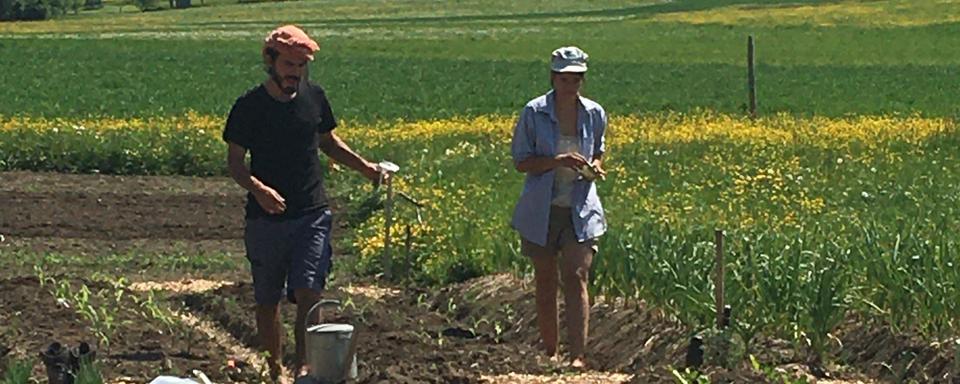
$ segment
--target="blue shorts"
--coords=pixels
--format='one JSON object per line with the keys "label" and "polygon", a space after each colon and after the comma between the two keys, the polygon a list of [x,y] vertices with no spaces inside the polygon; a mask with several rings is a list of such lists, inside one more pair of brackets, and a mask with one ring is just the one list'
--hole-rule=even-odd
{"label": "blue shorts", "polygon": [[244,236],[247,255],[251,268],[256,303],[264,305],[277,305],[283,297],[285,288],[289,302],[295,302],[293,290],[304,288],[319,292],[325,288],[326,279],[332,267],[330,237],[332,222],[332,215],[330,209],[322,209],[296,218],[279,220],[270,218],[259,218],[247,219]]}

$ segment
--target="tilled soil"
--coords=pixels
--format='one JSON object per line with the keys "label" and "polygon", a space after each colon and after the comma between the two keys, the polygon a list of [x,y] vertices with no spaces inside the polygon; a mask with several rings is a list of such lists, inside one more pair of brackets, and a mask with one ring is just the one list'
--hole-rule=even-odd
{"label": "tilled soil", "polygon": [[[549,364],[534,349],[531,344],[501,342],[487,335],[477,334],[425,305],[410,305],[400,294],[374,298],[358,295],[349,295],[340,289],[329,294],[348,304],[340,311],[325,314],[324,322],[350,324],[355,326],[358,337],[358,383],[479,383],[482,375],[496,375],[518,372],[537,374],[549,373],[561,367]],[[184,295],[180,299],[190,308],[200,315],[210,317],[244,343],[255,343],[255,319],[251,310],[253,304],[251,287],[246,283],[224,286],[214,291]],[[293,305],[285,305],[284,317],[289,324],[295,314]],[[293,360],[288,347],[287,361]]]}
{"label": "tilled soil", "polygon": [[[0,328],[0,348],[15,356],[35,357],[52,342],[58,342],[69,347],[75,347],[83,342],[96,346],[96,360],[108,380],[123,378],[138,382],[148,382],[160,372],[188,374],[194,369],[199,369],[217,381],[229,380],[221,370],[231,352],[218,341],[182,324],[167,325],[147,313],[151,310],[133,299],[134,292],[122,289],[122,295],[118,300],[114,288],[102,283],[71,279],[61,276],[49,277],[42,287],[38,278],[33,276],[0,280]],[[53,293],[63,281],[71,284],[74,292],[79,291],[82,283],[90,290],[90,304],[96,309],[106,308],[106,312],[98,314],[98,324],[82,313],[84,309],[78,302],[58,300]],[[259,374],[254,370],[232,379],[250,382],[258,381]],[[46,378],[41,364],[35,364],[35,378]],[[105,338],[94,335],[99,323]]]}
{"label": "tilled soil", "polygon": [[[19,172],[0,173],[0,202],[0,233],[17,238],[46,238],[120,240],[139,239],[168,239],[191,240],[236,239],[242,236],[244,195],[242,189],[223,177],[210,180],[179,177],[130,177],[95,175],[91,176],[65,175]],[[199,182],[197,186],[189,187],[192,180]]]}

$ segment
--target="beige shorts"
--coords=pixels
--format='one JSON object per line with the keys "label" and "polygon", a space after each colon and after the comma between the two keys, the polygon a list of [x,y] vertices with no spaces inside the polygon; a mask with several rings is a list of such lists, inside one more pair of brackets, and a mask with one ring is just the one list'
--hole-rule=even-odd
{"label": "beige shorts", "polygon": [[541,246],[537,244],[522,238],[521,253],[529,257],[555,256],[565,247],[569,245],[574,244],[591,249],[595,253],[599,250],[595,239],[590,239],[583,242],[578,242],[574,229],[571,208],[567,207],[551,206],[550,216],[549,220],[547,242],[545,246]]}

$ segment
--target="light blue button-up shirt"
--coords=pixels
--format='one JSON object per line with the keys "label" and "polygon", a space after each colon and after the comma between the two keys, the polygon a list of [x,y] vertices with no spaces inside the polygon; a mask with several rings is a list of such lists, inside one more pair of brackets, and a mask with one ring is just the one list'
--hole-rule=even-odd
{"label": "light blue button-up shirt", "polygon": [[[521,113],[514,130],[512,145],[512,155],[515,166],[530,157],[555,157],[559,133],[558,122],[555,112],[555,94],[551,91],[528,102]],[[511,224],[524,239],[542,246],[546,246],[555,172],[550,170],[539,175],[527,173],[523,190],[516,206]],[[579,242],[599,237],[606,231],[605,216],[596,189],[596,183],[581,178],[575,181],[571,195],[571,209],[575,233]],[[607,117],[604,110],[598,103],[580,96],[577,127],[580,138],[581,154],[589,160],[605,152],[605,131],[607,124]]]}

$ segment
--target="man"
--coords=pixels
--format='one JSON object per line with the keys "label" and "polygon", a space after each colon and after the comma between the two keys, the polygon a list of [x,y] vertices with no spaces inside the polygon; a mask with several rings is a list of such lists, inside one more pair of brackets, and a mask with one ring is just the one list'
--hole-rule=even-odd
{"label": "man", "polygon": [[[271,378],[276,381],[281,379],[282,338],[284,334],[280,319],[279,305],[286,285],[286,297],[297,305],[297,317],[295,325],[296,355],[292,372],[295,377],[305,374],[304,324],[308,309],[318,301],[331,265],[330,235],[332,218],[322,181],[317,148],[332,159],[353,169],[375,182],[380,179],[380,169],[351,150],[333,131],[337,124],[322,87],[306,81],[307,66],[320,46],[298,27],[287,25],[270,32],[265,41],[262,52],[267,77],[264,82],[237,99],[229,115],[223,135],[228,145],[228,168],[233,179],[248,192],[246,211],[245,245],[253,276],[258,334],[263,347],[268,353]],[[246,151],[250,151],[250,168],[245,163]]]}

